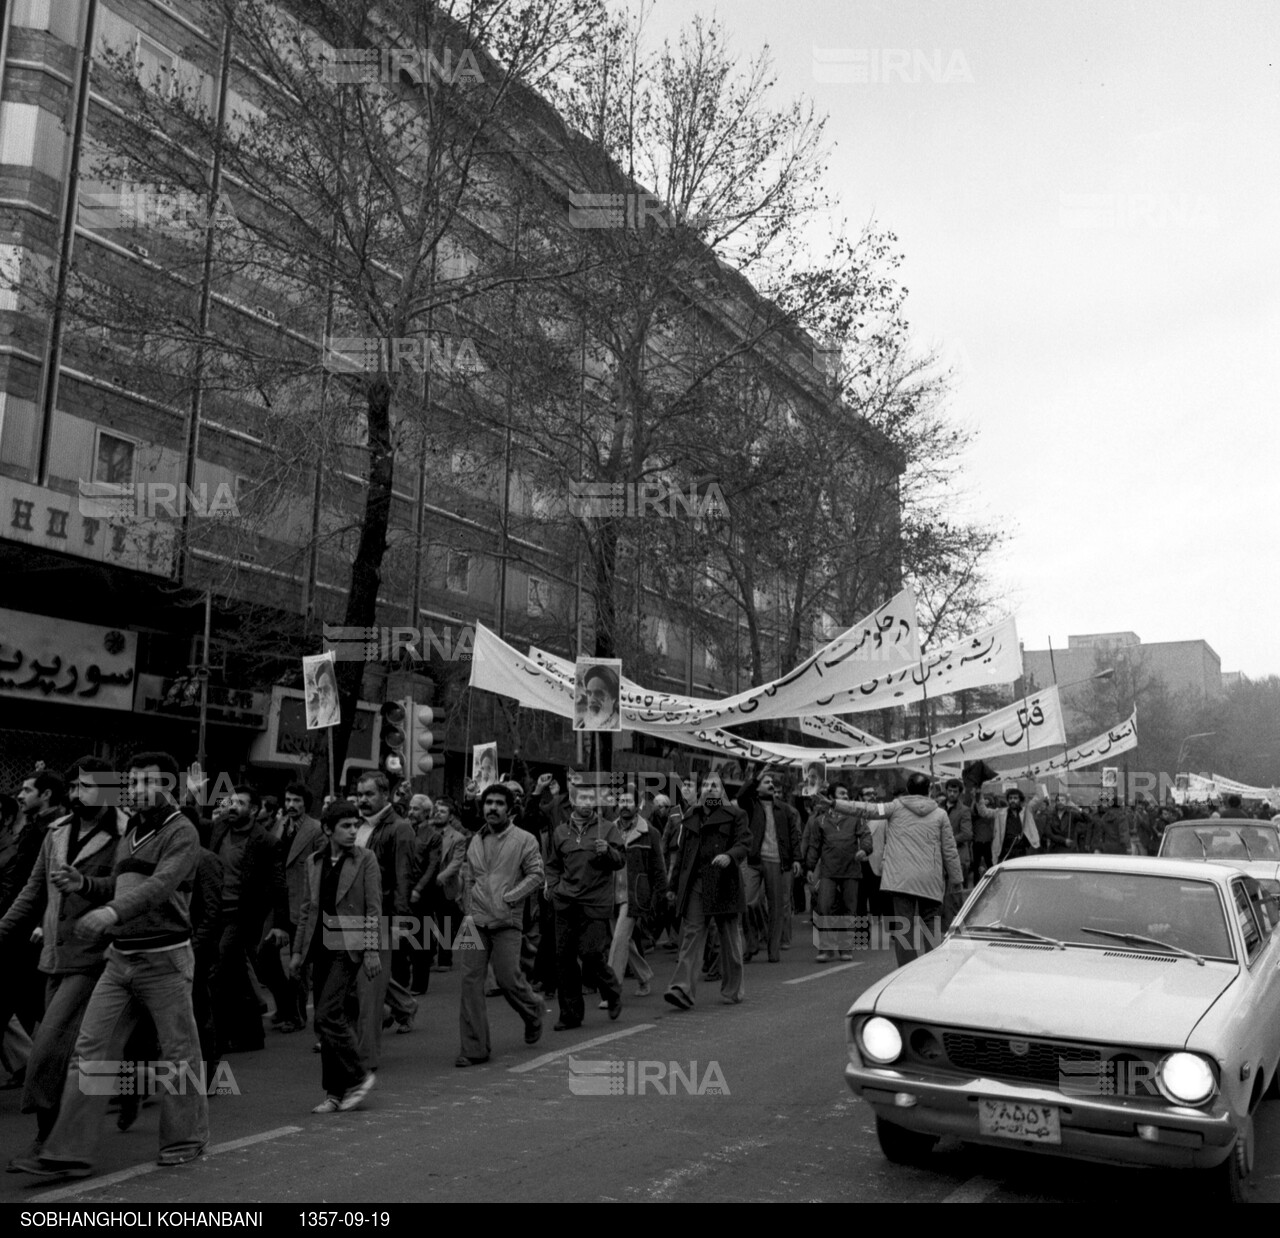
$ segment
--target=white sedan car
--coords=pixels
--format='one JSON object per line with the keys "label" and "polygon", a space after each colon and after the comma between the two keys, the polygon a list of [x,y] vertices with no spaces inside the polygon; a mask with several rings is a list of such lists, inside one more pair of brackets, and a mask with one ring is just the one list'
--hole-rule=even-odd
{"label": "white sedan car", "polygon": [[1225,866],[1165,859],[1061,854],[1012,860],[988,871],[939,947],[880,980],[857,999],[847,1014],[849,1087],[874,1107],[881,1150],[892,1161],[921,1163],[941,1136],[1096,1161],[1210,1170],[1226,1198],[1242,1201],[1253,1166],[1255,1113],[1265,1094],[1275,1094],[1280,1041],[1280,904],[1250,876]]}
{"label": "white sedan car", "polygon": [[1158,853],[1160,857],[1205,861],[1229,865],[1254,877],[1270,892],[1280,894],[1280,828],[1268,821],[1223,818],[1172,822],[1165,830]]}

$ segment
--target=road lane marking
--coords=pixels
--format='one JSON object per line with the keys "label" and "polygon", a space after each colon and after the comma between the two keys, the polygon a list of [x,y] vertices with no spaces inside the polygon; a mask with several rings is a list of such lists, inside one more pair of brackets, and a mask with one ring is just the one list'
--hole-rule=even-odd
{"label": "road lane marking", "polygon": [[642,1024],[614,1032],[549,1053],[514,1067],[508,1068],[509,1073],[524,1073],[541,1067],[569,1054],[576,1053],[644,1031],[653,1029],[657,1024]]}
{"label": "road lane marking", "polygon": [[[78,1182],[74,1185],[63,1187],[31,1197],[32,1202],[55,1202],[106,1188],[149,1173],[158,1171],[163,1167],[151,1162],[97,1177],[92,1177]],[[207,1149],[202,1157],[190,1163],[194,1165],[211,1156],[240,1149],[302,1131],[303,1127],[287,1126],[251,1136],[223,1143]]]}
{"label": "road lane marking", "polygon": [[966,1181],[940,1201],[944,1203],[977,1203],[982,1202],[999,1188],[999,1182],[977,1176]]}
{"label": "road lane marking", "polygon": [[797,978],[782,982],[788,985],[799,984],[862,966],[864,962],[857,962],[845,963]]}

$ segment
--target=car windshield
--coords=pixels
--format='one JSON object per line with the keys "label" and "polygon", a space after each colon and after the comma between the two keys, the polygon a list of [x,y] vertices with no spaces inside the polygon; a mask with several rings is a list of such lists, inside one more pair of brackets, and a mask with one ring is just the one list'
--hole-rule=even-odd
{"label": "car windshield", "polygon": [[1280,862],[1280,835],[1272,825],[1235,825],[1224,822],[1172,826],[1168,828],[1160,853],[1163,857],[1196,859],[1265,860]]}
{"label": "car windshield", "polygon": [[[1211,882],[1174,877],[1088,870],[1006,869],[995,874],[956,928],[963,934],[983,935],[984,925],[1024,930],[1059,942],[1096,949],[1144,948],[1136,943],[1122,943],[1114,936],[1104,937],[1086,930],[1144,937],[1205,958],[1234,960],[1233,946],[1217,887]],[[986,930],[1004,939],[1013,940],[999,927]]]}

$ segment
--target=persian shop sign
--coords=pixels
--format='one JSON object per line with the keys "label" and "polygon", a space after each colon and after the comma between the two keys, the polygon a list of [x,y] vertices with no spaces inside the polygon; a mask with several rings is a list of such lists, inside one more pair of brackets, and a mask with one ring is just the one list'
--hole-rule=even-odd
{"label": "persian shop sign", "polygon": [[133,706],[138,634],[122,629],[111,629],[0,608],[0,697],[50,702],[129,711]]}

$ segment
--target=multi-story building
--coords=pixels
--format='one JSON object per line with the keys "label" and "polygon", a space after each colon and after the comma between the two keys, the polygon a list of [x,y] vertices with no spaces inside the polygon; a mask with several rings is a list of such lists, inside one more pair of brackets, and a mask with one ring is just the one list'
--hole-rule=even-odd
{"label": "multi-story building", "polygon": [[[180,250],[154,219],[125,232],[102,213],[100,158],[128,105],[110,56],[128,57],[142,82],[171,93],[188,89],[211,110],[224,95],[231,130],[269,115],[273,88],[222,47],[216,7],[193,0],[9,0],[0,28],[0,565],[7,588],[0,613],[0,786],[9,787],[37,758],[57,769],[88,749],[119,756],[144,747],[170,748],[185,764],[198,752],[201,668],[209,669],[205,768],[282,781],[303,771],[323,752],[322,733],[305,730],[297,656],[320,649],[320,624],[341,622],[370,464],[358,417],[345,439],[297,430],[297,453],[286,459],[266,428],[279,408],[176,363],[161,338],[124,337],[108,317],[88,329],[58,308],[63,284],[99,280],[141,302],[158,295],[180,259],[210,321],[265,355],[278,345],[314,351],[318,376],[328,341],[292,328],[288,294],[241,276],[220,283],[201,271],[198,246]],[[426,433],[397,440],[388,550],[378,596],[380,620],[428,629],[445,649],[478,619],[512,639],[572,656],[583,614],[578,545],[547,513],[530,475],[540,444],[473,424],[442,395],[422,397],[429,413],[453,424],[450,449]],[[571,760],[572,738],[562,720],[528,716],[491,699],[464,704],[465,666],[435,657],[427,668],[444,717],[452,783],[471,741],[498,738],[502,762]],[[637,631],[657,687],[710,695],[731,691],[744,679],[663,614],[662,599],[641,579],[636,591]],[[830,400],[807,337],[795,331],[759,355],[790,400]],[[438,248],[439,280],[462,279],[501,238],[489,220],[460,216],[456,233]],[[348,770],[377,762],[377,711],[388,668],[372,664],[348,754]],[[525,95],[528,160],[566,201],[573,184],[556,184],[540,155],[565,135],[544,101]],[[233,213],[262,211],[251,186],[226,178],[221,193]],[[124,519],[100,494],[114,487],[150,496]],[[258,519],[238,522],[216,519],[216,509],[252,510],[258,496]],[[734,296],[755,296],[739,279]]]}
{"label": "multi-story building", "polygon": [[1224,683],[1219,656],[1205,640],[1144,642],[1133,632],[1070,635],[1065,649],[1023,650],[1024,670],[1029,682],[1041,688],[1055,682],[1063,686],[1062,697],[1066,727],[1075,740],[1089,738],[1091,722],[1084,709],[1092,691],[1093,677],[1102,671],[1123,665],[1127,669],[1126,682],[1141,695],[1145,686],[1158,681],[1171,695],[1204,699],[1219,696]]}

